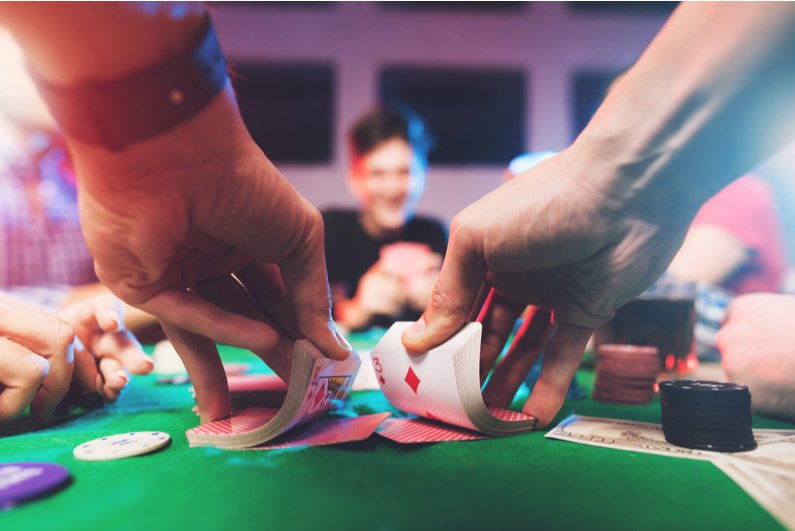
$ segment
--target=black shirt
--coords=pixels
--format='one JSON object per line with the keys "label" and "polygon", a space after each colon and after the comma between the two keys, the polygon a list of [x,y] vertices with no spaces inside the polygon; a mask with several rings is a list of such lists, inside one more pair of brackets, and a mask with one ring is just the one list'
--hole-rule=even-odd
{"label": "black shirt", "polygon": [[[437,221],[429,218],[415,217],[410,220],[400,236],[383,240],[374,240],[360,224],[357,211],[353,210],[331,209],[323,213],[325,228],[325,249],[327,268],[330,282],[342,282],[348,298],[354,298],[360,278],[379,260],[381,247],[401,241],[428,244],[433,252],[445,256],[447,242],[447,233],[443,226]],[[401,319],[410,320],[417,319],[421,314],[408,309]],[[379,319],[378,325],[386,324],[383,319]]]}

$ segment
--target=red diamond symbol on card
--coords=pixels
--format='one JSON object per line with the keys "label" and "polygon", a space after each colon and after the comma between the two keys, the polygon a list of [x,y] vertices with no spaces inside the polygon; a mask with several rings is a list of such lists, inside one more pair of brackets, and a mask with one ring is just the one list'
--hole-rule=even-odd
{"label": "red diamond symbol on card", "polygon": [[420,383],[420,379],[415,374],[411,367],[409,367],[407,374],[405,378],[405,381],[414,392],[417,395],[417,389]]}
{"label": "red diamond symbol on card", "polygon": [[379,376],[379,379],[382,385],[385,385],[386,382],[383,376],[381,376],[383,375]]}

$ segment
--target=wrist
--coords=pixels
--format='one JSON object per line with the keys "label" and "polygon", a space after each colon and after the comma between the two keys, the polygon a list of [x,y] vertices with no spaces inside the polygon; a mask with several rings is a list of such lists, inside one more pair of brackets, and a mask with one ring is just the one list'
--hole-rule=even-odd
{"label": "wrist", "polygon": [[704,203],[731,180],[720,180],[707,173],[699,175],[700,164],[688,162],[674,143],[680,137],[676,134],[653,134],[665,127],[663,117],[659,117],[661,125],[647,125],[649,134],[644,134],[641,128],[612,131],[598,123],[588,128],[564,154],[579,169],[574,173],[600,193],[603,206],[617,217],[637,217],[661,226],[676,227],[689,224]]}
{"label": "wrist", "polygon": [[[67,135],[67,140],[76,165],[81,186],[89,188],[121,189],[126,190],[135,185],[146,186],[145,181],[185,176],[193,172],[193,179],[200,179],[208,171],[196,172],[197,168],[216,165],[231,158],[231,154],[259,150],[250,137],[240,117],[231,85],[228,81],[223,91],[203,110],[186,122],[155,137],[132,144],[123,151],[112,151],[103,147],[87,143]],[[219,181],[217,173],[213,178]]]}

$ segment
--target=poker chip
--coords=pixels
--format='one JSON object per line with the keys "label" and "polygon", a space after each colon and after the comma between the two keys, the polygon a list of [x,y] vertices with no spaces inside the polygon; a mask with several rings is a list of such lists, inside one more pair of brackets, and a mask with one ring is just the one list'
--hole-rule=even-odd
{"label": "poker chip", "polygon": [[68,469],[64,466],[52,463],[32,462],[0,463],[0,508],[7,509],[34,498],[42,496],[51,492],[66,482],[70,474]]}
{"label": "poker chip", "polygon": [[675,445],[693,449],[723,452],[741,452],[755,449],[757,445],[752,430],[751,396],[747,387],[741,384],[705,381],[673,380],[660,382],[661,400],[661,420],[666,441]]}
{"label": "poker chip", "polygon": [[661,369],[661,365],[658,354],[658,349],[654,347],[631,345],[603,344],[597,348],[597,359],[596,376],[592,396],[593,400],[606,403],[624,405],[646,404],[651,402],[654,396],[654,385]]}
{"label": "poker chip", "polygon": [[170,436],[163,432],[131,432],[96,439],[82,444],[76,447],[73,452],[75,458],[87,461],[99,461],[119,459],[147,454],[165,446],[170,440]]}

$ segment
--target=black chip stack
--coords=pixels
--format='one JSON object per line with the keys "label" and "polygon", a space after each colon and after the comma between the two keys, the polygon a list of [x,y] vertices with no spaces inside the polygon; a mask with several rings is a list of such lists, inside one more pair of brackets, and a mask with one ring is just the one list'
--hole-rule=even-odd
{"label": "black chip stack", "polygon": [[598,356],[596,374],[592,396],[593,400],[606,403],[627,405],[646,404],[651,402],[654,395],[654,385],[660,372],[661,367],[657,348],[648,346],[605,344],[599,346],[597,350]]}
{"label": "black chip stack", "polygon": [[740,384],[705,381],[672,380],[660,382],[662,419],[662,424],[666,441],[677,446],[694,449],[723,452],[739,452],[753,450],[757,446],[752,432],[751,396],[747,387]]}

